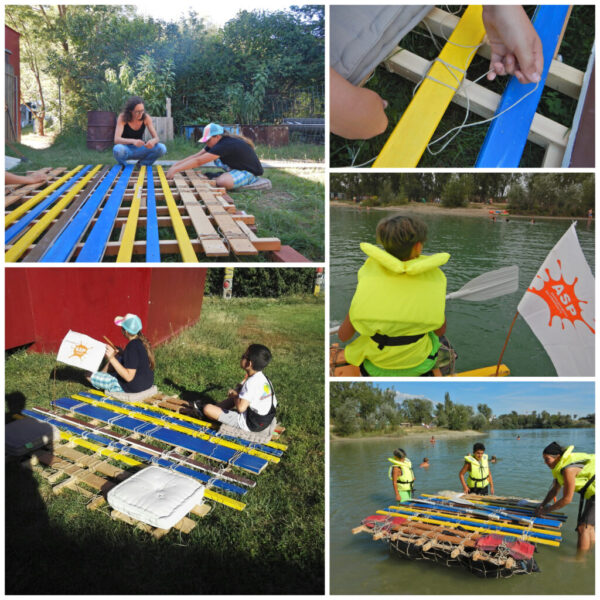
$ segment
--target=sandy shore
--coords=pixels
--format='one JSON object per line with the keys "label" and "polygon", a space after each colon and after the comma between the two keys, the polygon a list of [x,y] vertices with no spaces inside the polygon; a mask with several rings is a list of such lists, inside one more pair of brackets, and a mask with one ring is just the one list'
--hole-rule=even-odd
{"label": "sandy shore", "polygon": [[419,429],[417,430],[406,430],[401,433],[383,434],[360,437],[340,437],[333,433],[330,433],[330,440],[333,442],[352,442],[378,440],[389,440],[411,438],[425,438],[429,439],[433,435],[436,439],[449,438],[476,437],[486,435],[487,434],[473,430],[458,431],[442,430],[425,430]]}
{"label": "sandy shore", "polygon": [[[374,207],[359,207],[347,202],[330,200],[330,206],[342,206],[363,211],[403,211],[409,213],[423,215],[448,215],[468,217],[480,217],[491,218],[489,210],[506,210],[506,204],[501,204],[485,205],[477,203],[472,203],[467,207],[460,207],[452,208],[444,207],[438,204],[409,202],[409,204],[398,206]],[[565,217],[533,216],[537,220],[572,220],[577,219],[574,217]],[[507,218],[532,219],[532,215],[524,215],[510,214]],[[497,220],[505,219],[508,216],[502,215],[496,215]],[[587,220],[585,216],[577,218],[581,221]]]}

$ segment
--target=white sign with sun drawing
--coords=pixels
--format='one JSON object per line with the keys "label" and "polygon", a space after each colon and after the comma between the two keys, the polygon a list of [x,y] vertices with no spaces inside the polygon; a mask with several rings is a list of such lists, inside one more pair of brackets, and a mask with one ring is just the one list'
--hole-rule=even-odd
{"label": "white sign with sun drawing", "polygon": [[57,361],[93,372],[97,371],[105,354],[106,344],[83,334],[75,332],[70,330],[65,337],[62,342],[57,355]]}

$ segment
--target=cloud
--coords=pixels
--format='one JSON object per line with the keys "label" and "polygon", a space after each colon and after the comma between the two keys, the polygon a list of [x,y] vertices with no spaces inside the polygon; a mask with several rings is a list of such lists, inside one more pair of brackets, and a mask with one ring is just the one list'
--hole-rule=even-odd
{"label": "cloud", "polygon": [[413,394],[401,392],[396,392],[395,394],[395,398],[396,402],[400,403],[405,400],[408,399],[422,399],[431,401],[430,398],[424,395]]}

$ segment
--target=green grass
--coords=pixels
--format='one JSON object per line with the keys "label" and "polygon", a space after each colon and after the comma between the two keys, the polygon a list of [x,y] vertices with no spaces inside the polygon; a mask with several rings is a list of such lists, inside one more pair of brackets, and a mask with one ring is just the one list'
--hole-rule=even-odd
{"label": "green grass", "polygon": [[[394,73],[389,73],[381,64],[366,85],[388,101],[389,106],[386,112],[389,120],[388,127],[384,133],[370,140],[360,141],[347,140],[331,134],[330,143],[330,167],[358,166],[377,157],[412,98],[414,84]],[[585,71],[594,38],[594,6],[574,6],[561,47],[561,53],[566,64]],[[419,167],[473,167],[489,126],[489,124],[465,128],[440,154],[432,155],[426,151],[418,164]],[[564,95],[546,88],[542,96],[537,112],[570,128],[577,102]],[[423,35],[423,30],[416,28],[400,42],[401,47],[429,60],[433,59],[439,54],[428,36]],[[451,102],[432,139],[436,138],[452,128],[461,124],[466,110]],[[539,167],[543,159],[544,149],[527,141],[519,167]],[[477,55],[469,68],[468,77],[472,82],[488,70],[489,60]],[[478,83],[501,95],[508,80],[501,77],[492,82],[482,81]],[[467,124],[483,120],[471,112]],[[432,147],[432,151],[437,152],[446,140]]]}
{"label": "green grass", "polygon": [[[266,371],[274,385],[279,402],[279,420],[286,428],[283,441],[290,446],[279,465],[270,465],[257,479],[257,486],[243,497],[248,507],[241,513],[217,504],[187,537],[174,531],[158,541],[126,524],[111,520],[105,510],[91,511],[85,508],[86,499],[71,489],[55,496],[44,478],[9,462],[6,467],[6,593],[16,594],[322,594],[324,590],[324,391],[323,351],[324,309],[322,300],[309,296],[278,299],[205,299],[200,321],[170,342],[156,349],[157,367],[155,381],[161,391],[178,393],[183,398],[205,398],[217,401],[225,397],[228,388],[242,379],[239,358],[249,342],[264,342],[273,350],[273,360]],[[21,350],[6,357],[6,403],[14,409],[18,405],[50,407],[50,399],[83,390],[80,371],[59,366],[57,381],[53,384],[54,354],[31,354]]]}

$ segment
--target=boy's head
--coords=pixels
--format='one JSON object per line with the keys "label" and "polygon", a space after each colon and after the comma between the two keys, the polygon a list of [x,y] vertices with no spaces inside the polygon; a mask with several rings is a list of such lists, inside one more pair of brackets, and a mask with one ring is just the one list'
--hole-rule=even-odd
{"label": "boy's head", "polygon": [[389,253],[401,260],[408,260],[411,256],[413,249],[417,243],[424,244],[427,237],[427,227],[425,223],[419,219],[400,216],[393,216],[382,219],[378,224],[376,231],[376,240]]}
{"label": "boy's head", "polygon": [[245,352],[242,358],[250,362],[251,366],[254,371],[261,371],[270,363],[272,356],[270,351],[266,346],[259,344],[251,344]]}
{"label": "boy's head", "polygon": [[400,448],[396,448],[393,453],[395,457],[399,459],[399,460],[403,460],[406,456],[406,454],[404,450]]}
{"label": "boy's head", "polygon": [[477,460],[481,459],[485,451],[485,446],[481,443],[475,443],[473,446],[473,455]]}

